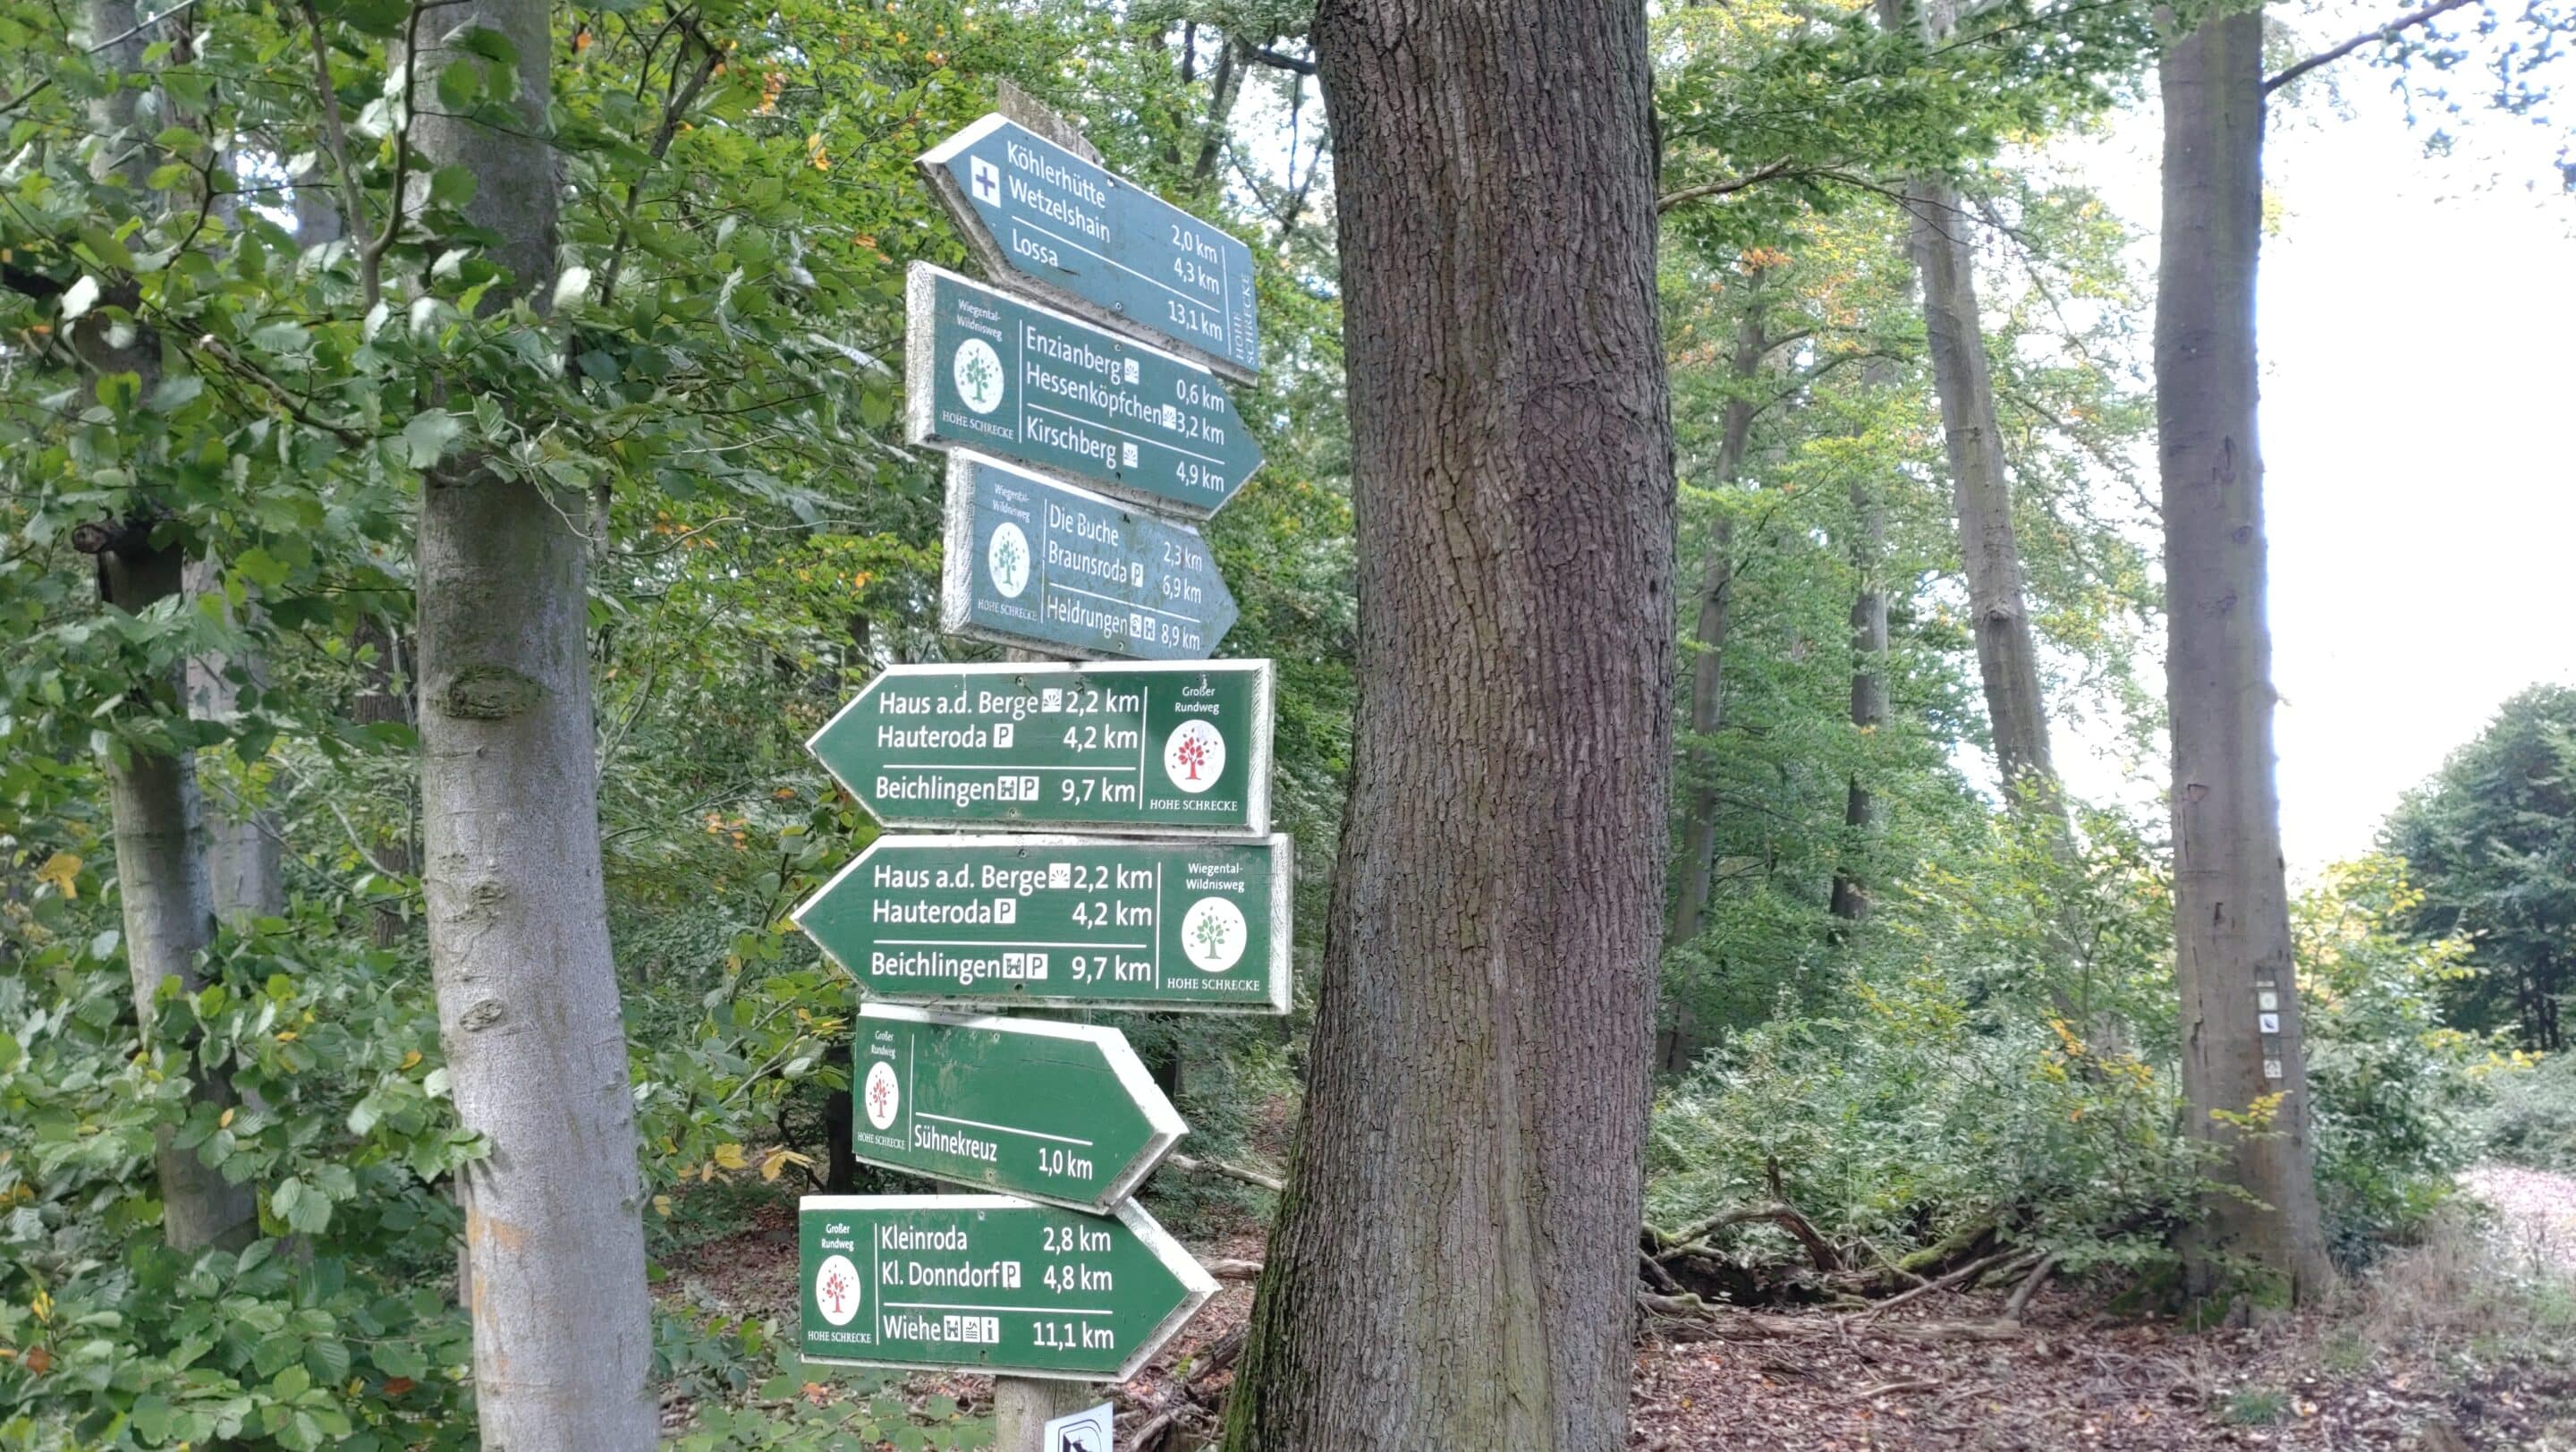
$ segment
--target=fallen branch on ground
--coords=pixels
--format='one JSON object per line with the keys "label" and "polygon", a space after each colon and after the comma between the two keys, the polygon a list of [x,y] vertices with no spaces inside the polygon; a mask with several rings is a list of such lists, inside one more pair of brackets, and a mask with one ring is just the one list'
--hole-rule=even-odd
{"label": "fallen branch on ground", "polygon": [[2020,1340],[2027,1334],[2022,1326],[2002,1321],[1874,1321],[1867,1317],[1803,1317],[1742,1311],[1709,1303],[1694,1295],[1677,1297],[1641,1292],[1637,1302],[1659,1331],[1678,1334],[1674,1339],[1804,1339],[1837,1336],[1868,1336],[1894,1339],[2004,1341]]}
{"label": "fallen branch on ground", "polygon": [[1285,1180],[1258,1171],[1220,1161],[1198,1159],[1174,1152],[1166,1157],[1162,1164],[1185,1173],[1216,1175],[1234,1179],[1277,1194],[1286,1192]]}

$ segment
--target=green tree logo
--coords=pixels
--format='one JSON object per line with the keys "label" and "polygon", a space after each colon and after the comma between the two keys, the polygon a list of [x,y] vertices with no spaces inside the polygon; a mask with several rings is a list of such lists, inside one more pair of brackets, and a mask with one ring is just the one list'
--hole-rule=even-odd
{"label": "green tree logo", "polygon": [[1241,910],[1229,899],[1208,896],[1191,905],[1182,922],[1183,949],[1189,960],[1205,972],[1226,972],[1243,958],[1249,937],[1248,924]]}
{"label": "green tree logo", "polygon": [[952,376],[961,399],[977,414],[990,414],[1002,403],[1004,391],[1004,376],[999,357],[991,346],[981,339],[970,337],[959,346],[953,359]]}
{"label": "green tree logo", "polygon": [[988,573],[994,587],[1004,598],[1017,598],[1026,587],[1029,578],[1030,556],[1027,540],[1016,524],[1006,521],[997,526],[988,545],[987,557]]}

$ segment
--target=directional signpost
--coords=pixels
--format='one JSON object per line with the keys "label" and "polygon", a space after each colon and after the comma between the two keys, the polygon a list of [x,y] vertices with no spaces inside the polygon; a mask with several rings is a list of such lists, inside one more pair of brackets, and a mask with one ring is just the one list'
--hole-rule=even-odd
{"label": "directional signpost", "polygon": [[1250,382],[1260,368],[1252,258],[1245,244],[1090,161],[997,114],[978,121],[921,157],[917,163],[991,275],[1118,328],[1159,336],[1232,378]]}
{"label": "directional signpost", "polygon": [[[1288,1012],[1293,848],[1283,835],[1260,842],[1119,842],[1048,836],[889,836],[880,839],[794,912],[798,925],[875,998],[915,1002]],[[964,1178],[1050,1199],[1042,1188],[992,1180],[981,1172]]]}
{"label": "directional signpost", "polygon": [[1122,1380],[1134,1374],[1215,1291],[1211,1276],[1131,1199],[1110,1216],[1095,1216],[1000,1195],[809,1197],[800,1200],[801,1350],[805,1360],[903,1368],[944,1367],[1048,1378]]}
{"label": "directional signpost", "polygon": [[1016,830],[1080,828],[1130,834],[1184,832],[1258,836],[1268,833],[1272,672],[1268,661],[1225,661],[1200,664],[1049,665],[1012,663],[890,666],[807,742],[809,750],[880,822],[890,827],[990,826]]}
{"label": "directional signpost", "polygon": [[1187,1128],[1118,1030],[1034,1019],[958,1018],[872,1002],[863,1006],[853,1052],[853,1156],[860,1161],[1094,1212],[1105,1211],[1129,1195]]}
{"label": "directional signpost", "polygon": [[1225,390],[1205,367],[919,262],[910,270],[907,351],[910,438],[917,443],[972,449],[1156,508],[1196,518],[1215,513],[1260,465],[1263,456]]}
{"label": "directional signpost", "polygon": [[1099,495],[960,450],[950,454],[941,624],[950,633],[1075,656],[1197,660],[1210,656],[1239,613],[1203,538],[1190,526],[1165,522]]}
{"label": "directional signpost", "polygon": [[807,742],[814,755],[886,828],[995,828],[1005,835],[883,835],[794,912],[796,921],[866,994],[854,1032],[852,1153],[859,1161],[1014,1196],[806,1197],[800,1205],[801,1353],[811,1362],[989,1371],[996,1376],[997,1452],[1069,1452],[1080,1417],[1046,1420],[1059,1400],[1015,1378],[1128,1379],[1214,1292],[1213,1280],[1131,1197],[1187,1128],[1116,1029],[953,1011],[1034,1006],[1288,1013],[1293,848],[1269,829],[1273,673],[1269,661],[1209,661],[1239,612],[1198,530],[1261,465],[1261,452],[1216,376],[1251,382],[1259,366],[1253,263],[1246,245],[1105,170],[1061,118],[1020,110],[1061,142],[994,114],[945,141],[918,163],[998,288],[918,263],[909,273],[907,357],[910,438],[949,452],[941,626],[948,632],[1053,656],[1124,658],[1134,664],[896,665],[885,670]]}

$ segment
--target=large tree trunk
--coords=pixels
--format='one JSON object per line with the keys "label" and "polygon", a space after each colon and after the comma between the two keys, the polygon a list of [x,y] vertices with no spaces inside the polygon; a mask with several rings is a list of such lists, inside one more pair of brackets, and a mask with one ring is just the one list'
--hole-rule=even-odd
{"label": "large tree trunk", "polygon": [[1313,26],[1337,148],[1361,627],[1352,783],[1331,910],[1301,1141],[1228,1414],[1234,1450],[1513,1448],[1517,1452],[1610,1452],[1625,1445],[1635,1244],[1666,844],[1674,659],[1672,444],[1655,285],[1654,127],[1643,8],[1632,0],[1324,0]]}
{"label": "large tree trunk", "polygon": [[[1688,728],[1695,741],[1686,755],[1682,844],[1666,929],[1667,946],[1685,944],[1699,934],[1711,891],[1717,814],[1714,755],[1705,743],[1722,728],[1724,710],[1723,661],[1731,620],[1733,568],[1732,516],[1722,510],[1714,516],[1705,547],[1689,668],[1691,683]],[[1754,385],[1769,347],[1756,277],[1756,296],[1739,324],[1730,359],[1731,393],[1721,412],[1719,445],[1709,473],[1714,485],[1723,489],[1739,478],[1757,408]],[[1686,1071],[1704,1044],[1692,1007],[1683,1000],[1670,1005],[1667,1026],[1658,1033],[1655,1054],[1658,1067],[1669,1074]]]}
{"label": "large tree trunk", "polygon": [[[479,1420],[483,1444],[512,1451],[653,1446],[657,1420],[647,1385],[651,1346],[628,1056],[608,938],[600,853],[592,695],[585,644],[586,562],[578,492],[553,499],[469,453],[445,459],[425,477],[417,549],[426,918],[449,1080],[463,1126],[488,1138],[491,1152],[462,1175]],[[510,127],[424,110],[414,131],[426,165],[467,167],[478,180],[468,219],[498,239],[487,255],[508,270],[518,294],[543,304],[552,288],[557,164],[545,139],[550,17],[544,0],[471,0],[432,27],[442,36],[481,26],[506,37],[520,61]],[[463,51],[429,50],[417,58],[424,75]]]}
{"label": "large tree trunk", "polygon": [[[2195,1290],[2250,1290],[2258,1302],[2310,1301],[2331,1282],[2312,1175],[2301,1028],[2278,823],[2257,408],[2255,287],[2260,230],[2262,22],[2258,11],[2213,17],[2175,44],[2161,61],[2165,141],[2155,364],[2168,600],[2168,674],[2173,752],[2174,900],[2188,1129],[2222,1151],[2209,1174],[2252,1198],[2213,1192],[2184,1247]],[[2266,1132],[2249,1134],[2219,1114],[2261,1116]],[[2231,1284],[2224,1260],[2256,1272],[2254,1285]]]}
{"label": "large tree trunk", "polygon": [[[158,1016],[153,1003],[162,981],[174,978],[191,993],[203,984],[197,958],[214,939],[215,909],[206,863],[207,833],[193,759],[188,754],[130,750],[105,762],[127,959],[140,1030],[150,1040]],[[230,1184],[193,1151],[175,1148],[165,1130],[157,1137],[156,1166],[167,1243],[180,1251],[245,1245],[257,1233],[255,1196],[250,1186]],[[172,601],[183,591],[184,556],[176,525],[140,504],[125,518],[84,532],[82,547],[95,554],[100,597],[108,606],[137,615]],[[131,326],[120,335],[99,310],[75,323],[70,340],[85,365],[96,374],[134,373],[146,397],[161,379],[161,340],[150,326]],[[116,84],[91,104],[98,171],[120,173],[136,185],[158,165],[160,155],[148,138],[128,133],[151,123],[138,115],[138,91]],[[131,0],[91,0],[84,15],[102,73],[120,77],[142,71],[148,38],[134,33],[141,16]],[[184,716],[184,668],[175,665],[163,678],[136,682],[136,693],[173,717]],[[219,1074],[190,1071],[192,1100],[222,1108],[234,1102],[228,1082]],[[132,311],[140,299],[131,281],[111,285],[103,300]],[[176,1057],[190,1046],[172,1045]]]}
{"label": "large tree trunk", "polygon": [[[1878,487],[1866,479],[1854,479],[1849,488],[1853,515],[1851,555],[1859,581],[1850,615],[1853,662],[1849,701],[1850,720],[1858,732],[1873,733],[1883,725],[1888,711],[1886,660],[1889,647],[1888,603],[1883,581],[1886,528]],[[1840,923],[1857,923],[1867,916],[1870,904],[1869,885],[1857,860],[1865,857],[1870,837],[1876,833],[1880,809],[1863,775],[1856,771],[1848,780],[1845,822],[1848,840],[1831,888],[1830,912]]]}

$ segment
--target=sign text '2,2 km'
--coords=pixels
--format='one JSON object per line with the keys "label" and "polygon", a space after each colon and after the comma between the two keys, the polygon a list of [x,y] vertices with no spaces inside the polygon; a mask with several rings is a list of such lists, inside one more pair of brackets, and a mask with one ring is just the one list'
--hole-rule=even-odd
{"label": "sign text '2,2 km'", "polygon": [[806,743],[815,756],[884,826],[903,828],[1075,829],[1149,835],[1180,832],[1259,837],[1268,833],[1273,667],[1263,659],[1197,663],[901,665],[884,670]]}
{"label": "sign text '2,2 km'", "polygon": [[871,1001],[862,1005],[853,1043],[853,1156],[862,1162],[1099,1213],[1127,1197],[1187,1128],[1118,1029],[1031,1019],[953,1017]]}
{"label": "sign text '2,2 km'", "polygon": [[952,1368],[1037,1377],[1115,1381],[1130,1378],[1215,1291],[1214,1279],[1132,1199],[1102,1217],[1001,1195],[866,1197],[807,1196],[800,1201],[801,1352],[807,1361],[907,1368]]}
{"label": "sign text '2,2 km'", "polygon": [[793,919],[874,998],[923,1003],[1285,1013],[1289,1008],[1292,849],[1285,835],[1256,842],[1095,840],[1065,837],[885,835],[796,910]]}
{"label": "sign text '2,2 km'", "polygon": [[1097,328],[918,261],[910,267],[907,357],[910,437],[917,443],[974,449],[1155,508],[1200,518],[1215,513],[1258,468],[1263,456],[1223,385],[1205,368],[1122,335]]}
{"label": "sign text '2,2 km'", "polygon": [[941,626],[949,633],[1065,655],[1163,660],[1201,660],[1211,656],[1240,613],[1197,530],[968,452],[950,453]]}
{"label": "sign text '2,2 km'", "polygon": [[984,117],[919,158],[918,165],[992,277],[1014,277],[1049,299],[1109,325],[1158,337],[1239,382],[1252,380],[1260,366],[1252,257],[1244,242],[998,114]]}

